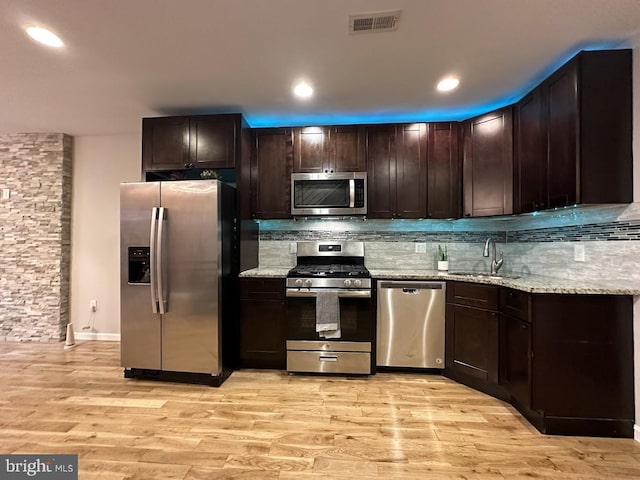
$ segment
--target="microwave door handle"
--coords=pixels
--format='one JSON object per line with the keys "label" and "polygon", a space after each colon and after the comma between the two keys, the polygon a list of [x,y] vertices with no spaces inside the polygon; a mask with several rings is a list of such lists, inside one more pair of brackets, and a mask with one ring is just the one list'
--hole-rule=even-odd
{"label": "microwave door handle", "polygon": [[151,298],[152,312],[155,314],[159,313],[158,309],[157,284],[156,280],[157,276],[156,265],[156,252],[157,222],[158,208],[154,206],[151,211],[150,244],[150,282]]}
{"label": "microwave door handle", "polygon": [[354,208],[355,206],[355,179],[349,179],[349,208]]}

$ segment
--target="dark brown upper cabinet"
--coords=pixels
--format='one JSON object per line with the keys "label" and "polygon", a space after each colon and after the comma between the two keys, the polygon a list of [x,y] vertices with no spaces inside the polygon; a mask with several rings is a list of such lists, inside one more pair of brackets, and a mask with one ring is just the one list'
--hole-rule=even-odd
{"label": "dark brown upper cabinet", "polygon": [[582,203],[627,203],[632,201],[632,91],[631,50],[583,51],[546,79],[515,106],[514,135],[514,211],[518,213]]}
{"label": "dark brown upper cabinet", "polygon": [[512,107],[507,107],[463,122],[463,183],[464,217],[473,217],[512,214],[513,190]]}
{"label": "dark brown upper cabinet", "polygon": [[451,218],[458,218],[460,214],[460,175],[461,171],[458,144],[458,124],[454,122],[446,122],[442,123],[429,123],[427,163],[427,196],[428,218],[440,219]]}
{"label": "dark brown upper cabinet", "polygon": [[290,179],[292,170],[293,149],[292,132],[291,128],[252,129],[251,175],[252,217],[262,219],[282,219],[291,218],[291,209],[290,205],[291,185]]}
{"label": "dark brown upper cabinet", "polygon": [[240,114],[212,115],[147,118],[143,118],[143,138],[142,147],[143,171],[176,170],[192,168],[234,168],[236,163],[236,157],[239,133],[241,128],[242,118]]}
{"label": "dark brown upper cabinet", "polygon": [[548,208],[547,187],[546,137],[543,122],[543,110],[542,93],[541,89],[536,89],[521,100],[514,108],[514,209],[515,213],[535,211]]}
{"label": "dark brown upper cabinet", "polygon": [[143,170],[148,171],[180,169],[186,168],[189,163],[189,117],[161,117],[159,118],[143,118],[142,158]]}
{"label": "dark brown upper cabinet", "polygon": [[331,126],[294,128],[294,158],[293,171],[297,173],[326,173],[349,172],[366,172],[365,153],[365,126]]}
{"label": "dark brown upper cabinet", "polygon": [[427,125],[423,123],[414,124],[382,125],[372,125],[367,128],[368,218],[425,218],[427,214],[426,206],[427,202]]}

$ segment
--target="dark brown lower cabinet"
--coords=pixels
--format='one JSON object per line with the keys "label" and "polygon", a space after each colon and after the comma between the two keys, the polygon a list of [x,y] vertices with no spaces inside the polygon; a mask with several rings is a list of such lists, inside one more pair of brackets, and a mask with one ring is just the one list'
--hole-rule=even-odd
{"label": "dark brown lower cabinet", "polygon": [[506,398],[498,384],[499,378],[499,325],[498,302],[498,287],[494,286],[460,282],[448,282],[447,287],[447,298],[445,332],[445,374],[453,379],[500,398]]}
{"label": "dark brown lower cabinet", "polygon": [[531,323],[505,314],[500,314],[500,385],[506,389],[513,404],[527,409],[531,409]]}
{"label": "dark brown lower cabinet", "polygon": [[522,413],[535,423],[540,422],[543,433],[624,437],[633,437],[633,427],[635,419],[634,403],[633,332],[633,297],[617,295],[569,295],[533,294],[532,299],[532,412],[523,409]]}
{"label": "dark brown lower cabinet", "polygon": [[286,350],[285,346],[286,326],[285,279],[270,279],[241,278],[239,283],[240,287],[240,366],[246,368],[265,368],[282,369],[286,368]]}
{"label": "dark brown lower cabinet", "polygon": [[446,334],[446,376],[511,403],[540,431],[547,434],[632,437],[635,419],[634,402],[633,339],[633,297],[616,295],[532,294],[507,288],[450,281],[447,286]]}

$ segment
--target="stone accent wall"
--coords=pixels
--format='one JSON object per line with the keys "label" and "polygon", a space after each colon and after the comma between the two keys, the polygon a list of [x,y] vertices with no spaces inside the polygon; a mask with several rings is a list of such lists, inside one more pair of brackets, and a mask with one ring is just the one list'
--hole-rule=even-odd
{"label": "stone accent wall", "polygon": [[65,339],[69,313],[71,230],[72,137],[62,134],[39,133],[0,136],[0,341],[61,341]]}

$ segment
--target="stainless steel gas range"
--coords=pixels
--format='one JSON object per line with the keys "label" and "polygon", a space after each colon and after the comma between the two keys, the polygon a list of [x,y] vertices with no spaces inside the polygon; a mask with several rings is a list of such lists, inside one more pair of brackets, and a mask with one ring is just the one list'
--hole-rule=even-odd
{"label": "stainless steel gas range", "polygon": [[372,374],[374,365],[373,350],[375,321],[371,290],[371,276],[364,264],[364,243],[351,241],[318,241],[314,242],[297,242],[297,265],[289,271],[286,281],[287,311],[287,371],[292,372],[355,374]]}

